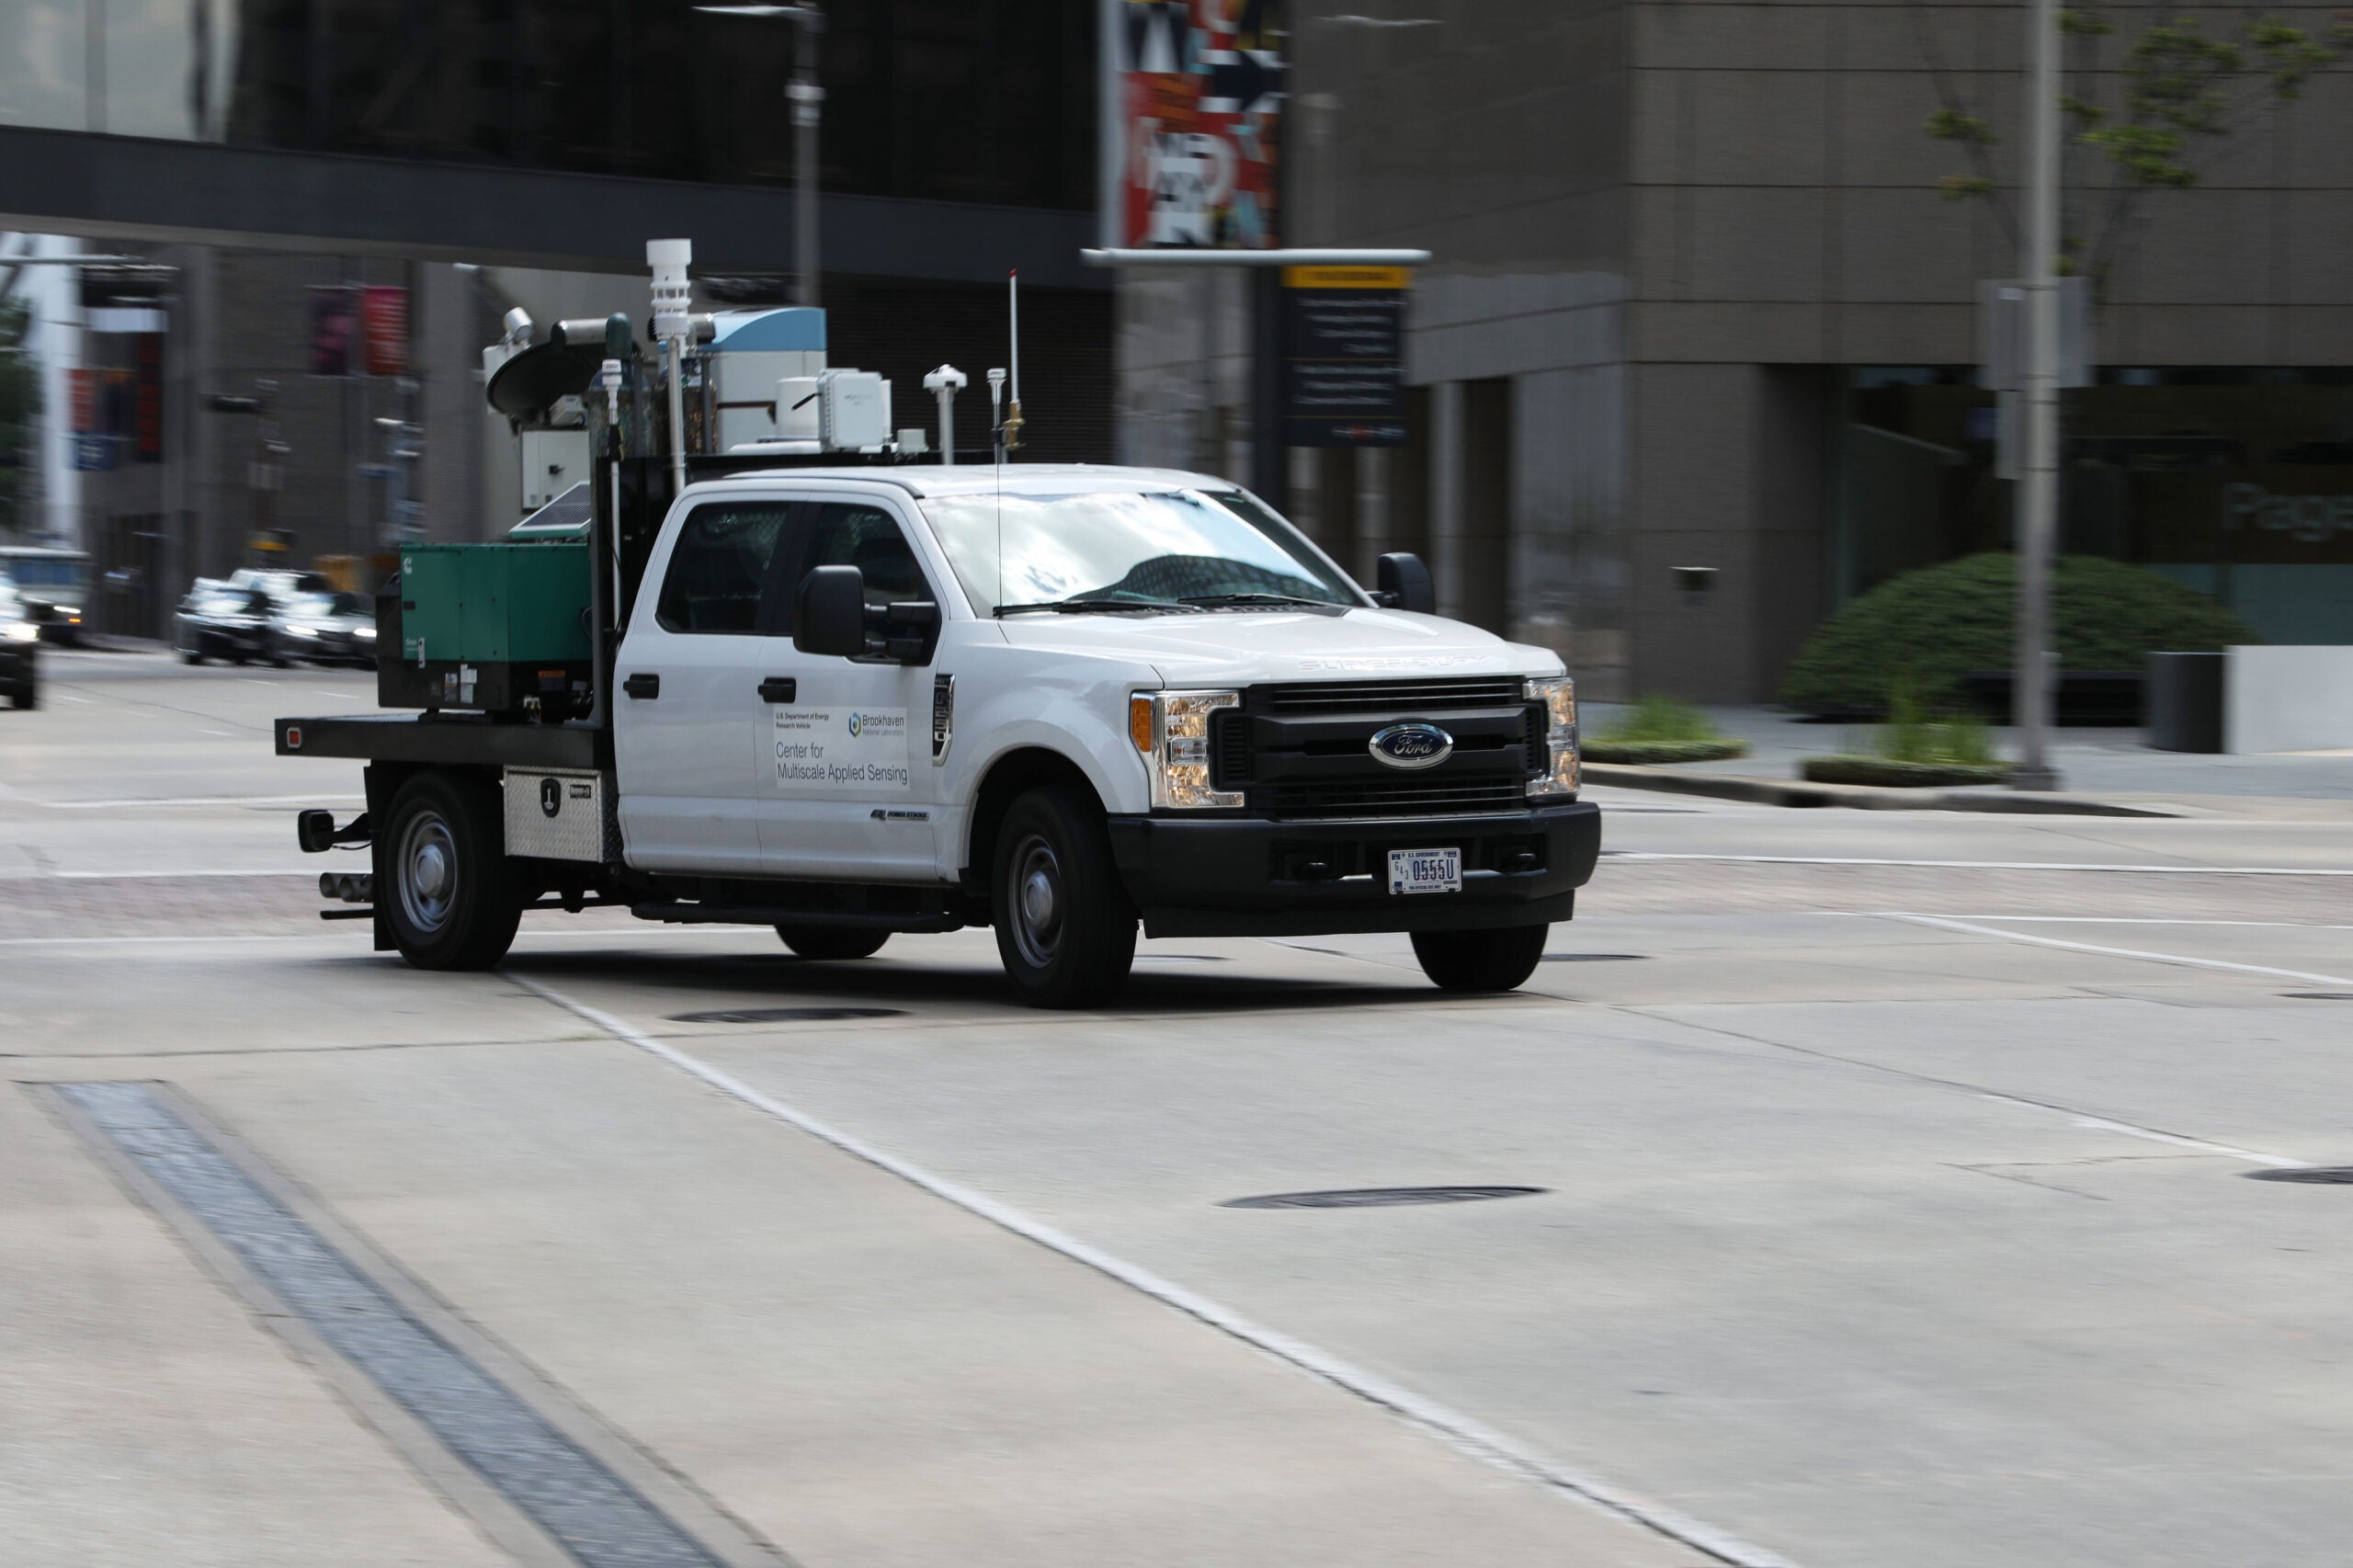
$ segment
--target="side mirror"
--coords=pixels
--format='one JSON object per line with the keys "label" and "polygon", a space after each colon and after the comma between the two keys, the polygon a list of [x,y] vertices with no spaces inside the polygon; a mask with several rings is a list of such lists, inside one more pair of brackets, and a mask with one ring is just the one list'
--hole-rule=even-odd
{"label": "side mirror", "polygon": [[1423,614],[1436,614],[1437,607],[1434,585],[1429,572],[1418,555],[1407,551],[1381,555],[1377,562],[1377,601],[1387,607]]}
{"label": "side mirror", "polygon": [[927,664],[937,647],[942,618],[938,604],[928,601],[893,601],[881,611],[868,610],[870,621],[879,620],[885,655],[903,664]]}
{"label": "side mirror", "polygon": [[805,653],[858,657],[867,652],[863,575],[856,566],[837,565],[813,568],[796,594],[792,634],[795,650]]}

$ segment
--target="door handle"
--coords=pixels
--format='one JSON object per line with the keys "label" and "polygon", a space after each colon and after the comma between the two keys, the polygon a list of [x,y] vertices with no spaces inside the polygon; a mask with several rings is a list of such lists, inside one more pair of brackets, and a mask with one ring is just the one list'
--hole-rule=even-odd
{"label": "door handle", "polygon": [[772,676],[762,679],[757,688],[759,697],[766,702],[779,704],[790,704],[797,699],[797,678]]}
{"label": "door handle", "polygon": [[647,699],[659,698],[661,678],[658,673],[635,673],[627,676],[622,685],[623,692],[631,699]]}

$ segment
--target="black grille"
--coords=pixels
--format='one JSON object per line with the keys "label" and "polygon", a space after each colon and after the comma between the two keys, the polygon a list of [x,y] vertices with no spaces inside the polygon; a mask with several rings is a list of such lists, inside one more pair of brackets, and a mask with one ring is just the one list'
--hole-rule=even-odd
{"label": "black grille", "polygon": [[1241,714],[1229,710],[1212,714],[1213,777],[1220,788],[1233,790],[1247,783],[1253,777],[1251,737],[1248,720]]}
{"label": "black grille", "polygon": [[1462,709],[1487,708],[1517,704],[1525,699],[1521,677],[1503,676],[1431,680],[1311,683],[1261,687],[1252,693],[1254,710],[1269,713],[1343,713],[1405,711],[1421,714]]}
{"label": "black grille", "polygon": [[1283,817],[1423,815],[1524,808],[1527,804],[1524,780],[1492,777],[1445,784],[1429,778],[1385,778],[1260,785],[1247,792],[1251,806]]}

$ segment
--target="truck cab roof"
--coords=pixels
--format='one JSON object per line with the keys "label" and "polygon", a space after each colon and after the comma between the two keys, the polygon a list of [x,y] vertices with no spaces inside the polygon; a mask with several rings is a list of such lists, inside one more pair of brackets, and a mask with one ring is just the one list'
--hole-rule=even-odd
{"label": "truck cab roof", "polygon": [[1169,469],[1077,463],[957,464],[920,463],[884,467],[864,466],[817,467],[788,466],[742,472],[722,478],[695,481],[694,489],[823,482],[864,483],[892,487],[917,497],[994,493],[1000,490],[1028,494],[1082,494],[1093,491],[1239,490],[1244,487],[1224,477]]}

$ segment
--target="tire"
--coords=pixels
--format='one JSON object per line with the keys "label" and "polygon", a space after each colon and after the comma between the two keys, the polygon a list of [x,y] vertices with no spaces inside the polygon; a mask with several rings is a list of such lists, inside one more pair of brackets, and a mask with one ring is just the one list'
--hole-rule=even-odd
{"label": "tire", "polygon": [[18,710],[36,710],[39,706],[39,689],[37,678],[29,676],[11,692],[11,700],[13,707]]}
{"label": "tire", "polygon": [[1427,976],[1442,990],[1469,993],[1495,993],[1515,990],[1528,980],[1540,963],[1549,934],[1549,926],[1540,924],[1512,927],[1412,933],[1411,940],[1416,957]]}
{"label": "tire", "polygon": [[191,666],[202,665],[205,662],[204,656],[199,653],[192,651],[184,651],[181,654],[182,663]]}
{"label": "tire", "polygon": [[387,823],[378,896],[399,951],[412,966],[428,970],[479,970],[495,966],[506,954],[518,927],[522,899],[503,849],[503,808],[497,788],[485,780],[435,771],[414,776],[396,792]]}
{"label": "tire", "polygon": [[870,957],[883,947],[892,934],[884,930],[856,927],[801,925],[779,925],[776,929],[784,945],[798,956],[813,960],[852,960]]}
{"label": "tire", "polygon": [[1137,915],[1119,881],[1101,811],[1092,798],[1068,786],[1054,785],[1030,790],[1016,799],[998,829],[990,884],[992,918],[1003,968],[1022,1003],[1041,1008],[1076,1008],[1106,1004],[1121,990],[1131,968],[1137,937]]}

